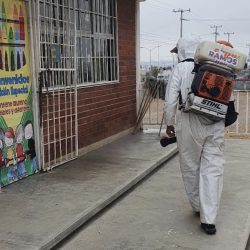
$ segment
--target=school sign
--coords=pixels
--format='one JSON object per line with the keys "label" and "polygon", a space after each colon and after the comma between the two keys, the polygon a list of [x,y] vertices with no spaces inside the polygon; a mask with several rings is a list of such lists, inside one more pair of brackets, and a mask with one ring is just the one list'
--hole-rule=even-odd
{"label": "school sign", "polygon": [[33,131],[32,94],[32,86],[30,74],[30,64],[29,43],[27,19],[27,12],[24,1],[18,0],[0,0],[0,185],[3,186],[23,178],[36,172],[38,168],[36,156],[34,136]]}

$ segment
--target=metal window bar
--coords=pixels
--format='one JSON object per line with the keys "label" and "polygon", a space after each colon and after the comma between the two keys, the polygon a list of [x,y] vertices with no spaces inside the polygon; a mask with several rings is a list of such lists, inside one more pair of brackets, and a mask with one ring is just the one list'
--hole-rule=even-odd
{"label": "metal window bar", "polygon": [[[34,48],[34,44],[36,44],[37,38],[33,35],[36,34],[37,26],[37,19],[34,14],[36,13],[36,9],[34,8],[37,6],[32,5],[30,1],[26,2],[26,6],[28,7],[29,11],[29,19],[30,35],[31,55],[31,64],[32,72],[31,70],[32,82],[33,100],[33,110],[35,114],[40,114],[38,101],[39,99],[37,82],[36,75],[36,63],[37,61],[35,59],[37,55],[37,49],[35,52]],[[40,142],[41,138],[40,135],[39,116],[34,116],[34,127],[35,135],[36,149],[38,157],[37,157],[39,165],[39,168],[41,165],[41,160],[40,155],[41,157],[41,151]]]}
{"label": "metal window bar", "polygon": [[[59,138],[62,138],[61,123],[61,99],[59,94],[58,101],[58,113],[59,119],[58,117],[59,133]],[[60,26],[59,15],[60,17],[59,8],[59,4],[57,0],[57,19],[56,21],[58,29],[57,28],[57,33],[58,45],[60,41]],[[62,162],[63,160],[62,142],[60,139],[59,141],[59,156],[60,154],[59,161]],[[59,86],[60,84],[61,79],[61,75],[58,71],[57,77],[58,75],[56,85]],[[59,62],[59,67],[61,66],[60,63],[62,62]]]}
{"label": "metal window bar", "polygon": [[[37,18],[35,24],[35,29],[34,33],[35,39],[35,44],[37,44],[38,50],[36,56],[38,59],[38,65],[36,65],[37,71],[38,72],[40,72],[41,67],[42,69],[41,59],[42,55],[41,44],[41,31],[42,25],[40,15],[39,16],[40,10],[40,2],[38,1],[39,2],[34,2],[33,1],[34,5],[33,9],[36,14],[34,14]],[[45,160],[44,153],[44,137],[43,135],[44,127],[42,115],[42,109],[41,98],[39,101],[39,107],[40,113],[39,111],[40,119],[40,123],[41,131],[40,138],[42,147],[40,152],[42,161],[42,168],[44,168],[45,164],[44,158]],[[37,86],[37,89],[41,90],[40,86]],[[43,76],[40,76],[40,82],[42,77]],[[41,85],[41,83],[38,84]],[[41,95],[41,93],[38,94]]]}

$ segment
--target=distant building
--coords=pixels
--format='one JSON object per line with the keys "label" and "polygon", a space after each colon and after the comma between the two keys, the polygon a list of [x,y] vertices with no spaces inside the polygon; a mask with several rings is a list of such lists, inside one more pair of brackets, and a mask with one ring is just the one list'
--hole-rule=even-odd
{"label": "distant building", "polygon": [[[10,82],[23,77],[21,71],[29,67],[31,72],[29,80],[32,85],[32,91],[28,90],[32,97],[25,101],[33,100],[34,136],[38,161],[40,170],[47,170],[73,160],[82,154],[131,132],[136,120],[137,100],[137,84],[140,78],[139,59],[139,8],[140,0],[98,0],[52,1],[43,0],[31,1],[8,0],[0,2],[0,72],[11,75],[1,80]],[[26,59],[25,50],[29,46],[30,56]],[[18,76],[10,73],[19,70]]]}

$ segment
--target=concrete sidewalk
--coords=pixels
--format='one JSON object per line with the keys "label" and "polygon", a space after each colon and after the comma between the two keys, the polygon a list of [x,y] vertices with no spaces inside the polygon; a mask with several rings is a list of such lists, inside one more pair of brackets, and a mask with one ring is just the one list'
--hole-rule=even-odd
{"label": "concrete sidewalk", "polygon": [[226,160],[224,180],[224,188],[222,196],[220,209],[217,220],[217,231],[216,235],[210,236],[205,234],[200,228],[200,219],[192,211],[186,196],[180,171],[178,155],[174,157],[169,161],[161,166],[157,171],[124,197],[90,223],[55,248],[59,250],[161,250],[245,250],[247,238],[249,234],[250,194],[250,173],[249,168],[250,157],[249,153],[250,141],[240,141],[232,140],[226,142]]}
{"label": "concrete sidewalk", "polygon": [[152,134],[145,134],[141,133],[136,135],[129,135],[90,153],[76,160],[55,169],[50,173],[39,174],[18,182],[3,189],[3,193],[0,194],[0,212],[1,216],[0,239],[0,249],[6,250],[9,249],[27,250],[32,249],[49,249],[68,235],[113,201],[146,176],[169,158],[177,153],[176,145],[171,145],[166,148],[160,147],[158,135]]}

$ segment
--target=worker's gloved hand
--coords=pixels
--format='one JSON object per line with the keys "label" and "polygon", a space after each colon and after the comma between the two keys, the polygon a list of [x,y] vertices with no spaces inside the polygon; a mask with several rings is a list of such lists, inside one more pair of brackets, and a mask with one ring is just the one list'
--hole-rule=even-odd
{"label": "worker's gloved hand", "polygon": [[160,143],[162,147],[166,147],[168,145],[176,142],[176,137],[175,136],[169,137],[165,137],[167,136],[163,137],[162,137],[160,141]]}
{"label": "worker's gloved hand", "polygon": [[167,126],[166,133],[168,137],[174,137],[175,135],[175,129],[173,125],[169,125],[171,126]]}

